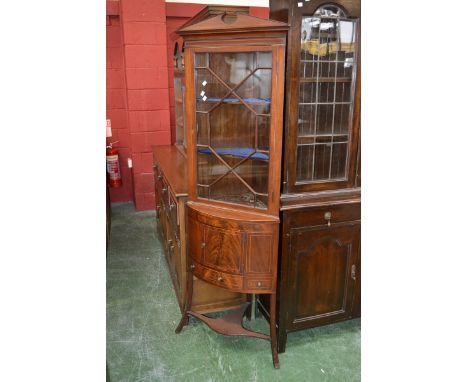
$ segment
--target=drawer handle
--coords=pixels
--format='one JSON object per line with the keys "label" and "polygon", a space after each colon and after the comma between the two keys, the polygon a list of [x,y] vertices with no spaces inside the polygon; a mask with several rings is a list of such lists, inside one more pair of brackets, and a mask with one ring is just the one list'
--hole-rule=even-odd
{"label": "drawer handle", "polygon": [[351,277],[355,282],[356,278],[356,265],[353,264],[351,268]]}
{"label": "drawer handle", "polygon": [[171,202],[170,206],[169,207],[171,211],[175,206],[175,204]]}
{"label": "drawer handle", "polygon": [[167,187],[166,187],[161,190],[165,193],[167,192]]}
{"label": "drawer handle", "polygon": [[330,227],[331,223],[331,216],[332,216],[331,212],[326,212],[324,215],[325,220],[329,221],[328,222],[328,226]]}
{"label": "drawer handle", "polygon": [[202,241],[201,246],[202,249],[206,247],[206,243],[204,241],[203,243]]}
{"label": "drawer handle", "polygon": [[261,287],[262,285],[263,284],[259,281],[258,283],[257,281],[257,287]]}
{"label": "drawer handle", "polygon": [[192,270],[194,270],[195,269],[195,265],[193,264],[191,264],[189,268]]}
{"label": "drawer handle", "polygon": [[223,277],[219,276],[217,279],[218,282],[224,282],[224,281]]}
{"label": "drawer handle", "polygon": [[158,180],[162,180],[163,176],[162,178],[162,175],[158,175],[157,179],[158,177]]}

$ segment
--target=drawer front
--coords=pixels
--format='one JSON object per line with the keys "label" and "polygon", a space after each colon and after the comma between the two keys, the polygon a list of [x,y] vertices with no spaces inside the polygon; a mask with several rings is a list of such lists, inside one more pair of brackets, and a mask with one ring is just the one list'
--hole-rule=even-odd
{"label": "drawer front", "polygon": [[273,292],[274,287],[272,279],[268,279],[248,278],[250,279],[246,279],[246,288],[244,289],[250,290],[261,291],[265,291],[265,292],[269,291]]}
{"label": "drawer front", "polygon": [[164,208],[165,209],[167,214],[169,215],[169,200],[170,188],[164,178],[163,179],[161,182],[162,184],[162,191],[161,189],[162,196],[162,200]]}
{"label": "drawer front", "polygon": [[169,205],[169,216],[171,220],[174,227],[177,228],[179,224],[178,219],[178,207],[176,198],[171,194],[173,193],[169,193],[168,197]]}
{"label": "drawer front", "polygon": [[243,276],[234,275],[216,270],[206,267],[200,264],[196,263],[193,272],[195,276],[199,278],[217,286],[225,288],[236,291],[241,291],[243,288]]}
{"label": "drawer front", "polygon": [[305,208],[298,211],[292,211],[287,213],[290,226],[294,227],[330,225],[331,226],[338,223],[360,220],[361,216],[360,209],[360,202],[355,203],[350,203],[324,206]]}

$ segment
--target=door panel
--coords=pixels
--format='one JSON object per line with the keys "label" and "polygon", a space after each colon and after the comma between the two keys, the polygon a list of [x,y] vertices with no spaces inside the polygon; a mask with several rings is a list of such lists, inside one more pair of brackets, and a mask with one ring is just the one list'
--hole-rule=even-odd
{"label": "door panel", "polygon": [[205,241],[204,264],[223,271],[236,273],[240,273],[240,266],[243,252],[242,249],[242,240],[241,233],[237,231],[229,231],[216,228],[209,226],[205,226]]}
{"label": "door panel", "polygon": [[188,228],[189,234],[189,238],[188,242],[189,246],[189,254],[195,261],[202,262],[203,256],[203,252],[204,250],[201,244],[204,243],[204,227],[200,223],[193,219],[189,218]]}
{"label": "door panel", "polygon": [[360,235],[358,223],[352,222],[333,227],[312,227],[292,230],[290,279],[294,284],[292,295],[294,311],[291,318],[293,324],[308,321],[328,319],[337,319],[350,315],[356,283],[353,269],[355,269],[358,258],[359,240]]}

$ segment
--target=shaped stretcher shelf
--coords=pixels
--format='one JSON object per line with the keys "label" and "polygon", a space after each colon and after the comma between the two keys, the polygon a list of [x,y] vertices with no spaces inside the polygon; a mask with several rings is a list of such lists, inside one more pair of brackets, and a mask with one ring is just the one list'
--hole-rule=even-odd
{"label": "shaped stretcher shelf", "polygon": [[[250,156],[250,159],[263,160],[269,160],[269,156],[267,153],[259,152],[255,152],[255,149],[251,148],[244,148],[238,147],[240,148],[221,148],[215,150],[218,155],[228,155],[241,158],[245,158]],[[207,148],[198,148],[198,152],[204,154],[213,154],[211,150]],[[255,153],[252,155],[250,154]]]}

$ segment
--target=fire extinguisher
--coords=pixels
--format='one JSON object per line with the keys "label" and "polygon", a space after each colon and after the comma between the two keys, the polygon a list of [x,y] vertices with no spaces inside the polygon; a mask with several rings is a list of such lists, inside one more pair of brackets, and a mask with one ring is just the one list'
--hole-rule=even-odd
{"label": "fire extinguisher", "polygon": [[112,144],[118,142],[114,142],[109,144],[106,148],[106,160],[108,179],[108,183],[109,187],[116,188],[122,186],[122,181],[120,169],[119,162],[118,150],[112,147]]}

